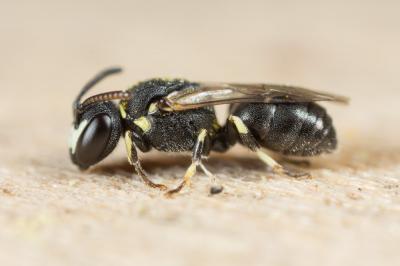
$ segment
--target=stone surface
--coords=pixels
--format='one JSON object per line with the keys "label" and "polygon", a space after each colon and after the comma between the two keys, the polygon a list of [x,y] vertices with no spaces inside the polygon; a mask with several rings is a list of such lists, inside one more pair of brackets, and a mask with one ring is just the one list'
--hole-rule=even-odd
{"label": "stone surface", "polygon": [[[230,265],[397,265],[399,260],[400,224],[400,134],[398,100],[400,96],[398,74],[400,65],[399,4],[394,1],[337,1],[330,3],[315,1],[284,3],[264,1],[241,2],[209,1],[193,2],[119,1],[104,4],[98,1],[60,2],[42,1],[9,1],[0,7],[0,202],[0,265]],[[103,67],[116,64],[127,67],[125,74],[105,81],[96,91],[125,88],[137,81],[157,76],[185,77],[194,80],[224,80],[240,82],[279,82],[321,89],[346,95],[353,99],[349,107],[324,104],[333,117],[339,134],[340,148],[337,153],[312,160],[313,179],[295,179],[272,175],[254,155],[239,147],[223,155],[212,155],[207,164],[226,187],[220,195],[208,195],[208,180],[201,171],[194,179],[192,187],[173,199],[166,199],[160,192],[146,188],[127,164],[123,144],[106,160],[87,172],[79,172],[69,161],[67,147],[72,100],[85,81]],[[155,180],[172,187],[178,183],[189,162],[188,157],[151,152],[142,156],[144,166]]]}

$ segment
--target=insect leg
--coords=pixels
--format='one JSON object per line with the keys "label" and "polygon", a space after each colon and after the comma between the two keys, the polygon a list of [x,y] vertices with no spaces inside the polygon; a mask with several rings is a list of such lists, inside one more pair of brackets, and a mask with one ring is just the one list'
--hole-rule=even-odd
{"label": "insect leg", "polygon": [[127,151],[128,156],[128,160],[131,165],[133,165],[136,171],[141,178],[144,183],[149,186],[153,188],[157,188],[161,190],[166,190],[167,188],[168,187],[162,184],[158,184],[151,181],[142,167],[139,160],[136,147],[132,139],[132,132],[126,130],[125,135],[125,143]]}
{"label": "insect leg", "polygon": [[201,160],[204,153],[206,137],[207,137],[207,131],[206,129],[202,129],[199,134],[197,138],[197,140],[194,146],[192,154],[192,162],[191,164],[186,171],[185,176],[184,174],[183,180],[176,188],[171,190],[166,193],[166,196],[171,196],[181,191],[185,186],[190,185],[191,181],[191,178],[196,174],[197,166],[200,166],[207,175],[213,179],[215,177],[212,173],[208,171],[202,163]]}
{"label": "insect leg", "polygon": [[203,171],[210,179],[211,184],[210,191],[211,194],[217,194],[223,191],[223,186],[217,181],[217,177],[213,174],[206,168],[202,162],[201,161],[200,166]]}
{"label": "insect leg", "polygon": [[281,160],[289,164],[302,167],[309,167],[311,166],[311,162],[308,160],[297,159],[287,158],[289,157],[282,156],[282,157],[278,159]]}
{"label": "insect leg", "polygon": [[271,167],[274,172],[278,174],[283,174],[292,177],[310,177],[310,173],[301,173],[293,172],[285,168],[277,162],[266,153],[261,150],[259,145],[254,137],[248,128],[240,118],[236,116],[231,115],[229,118],[229,123],[232,123],[234,125],[243,144],[251,150],[254,151],[261,160],[270,167]]}

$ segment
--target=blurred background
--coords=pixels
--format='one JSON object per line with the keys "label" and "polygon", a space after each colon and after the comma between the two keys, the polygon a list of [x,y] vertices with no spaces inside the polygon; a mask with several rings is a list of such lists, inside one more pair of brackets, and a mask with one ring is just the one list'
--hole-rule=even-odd
{"label": "blurred background", "polygon": [[[124,67],[125,72],[101,83],[95,92],[128,88],[137,81],[155,77],[179,77],[202,81],[266,82],[290,84],[351,96],[351,106],[325,105],[334,119],[344,153],[337,154],[335,168],[345,164],[357,177],[366,176],[355,171],[354,165],[365,170],[369,165],[391,167],[385,175],[398,188],[400,133],[399,105],[400,31],[400,1],[356,0],[338,1],[226,1],[218,0],[188,1],[120,0],[108,1],[0,0],[0,178],[3,191],[10,191],[21,198],[5,200],[0,220],[4,229],[22,219],[23,228],[30,232],[32,225],[23,218],[46,209],[46,214],[56,212],[64,206],[74,210],[76,202],[89,202],[90,209],[100,202],[113,211],[101,217],[112,217],[121,206],[109,207],[101,197],[91,206],[92,199],[79,199],[73,204],[46,186],[56,189],[55,178],[78,177],[79,173],[67,158],[67,141],[72,117],[71,103],[83,84],[102,68],[116,65]],[[391,235],[399,236],[399,228],[395,226],[396,218],[388,223],[371,223],[365,228],[377,234],[372,237],[365,236],[362,231],[348,238],[350,254],[341,248],[345,244],[327,233],[331,228],[326,227],[322,230],[335,240],[327,246],[322,237],[310,243],[300,229],[293,238],[283,233],[287,228],[271,238],[278,242],[277,247],[268,246],[273,258],[253,256],[254,262],[267,261],[289,266],[291,259],[284,255],[287,247],[306,263],[310,259],[295,250],[305,242],[322,256],[333,256],[340,261],[351,261],[353,254],[369,253],[360,249],[354,239],[363,239],[376,245],[364,247],[370,252],[364,262],[381,262],[384,258],[390,262],[396,245],[393,237],[378,238],[379,230],[389,224]],[[22,249],[26,256],[40,262],[46,261],[49,248],[54,263],[60,256],[70,262],[83,262],[73,256],[81,252],[71,253],[66,252],[77,241],[82,228],[93,228],[90,221],[72,220],[75,225],[52,249],[51,244],[60,228],[55,226],[52,233],[44,233],[36,228],[46,248],[22,244],[26,243],[25,238],[15,240],[13,228],[3,230],[0,247],[7,248],[10,259]],[[229,240],[240,241],[248,232],[244,228],[231,238],[224,236],[215,249],[222,255],[212,254],[223,261],[223,255],[241,254],[242,248],[229,246]],[[145,242],[148,256],[157,255],[173,265],[180,260],[154,248],[157,244],[154,232]],[[181,233],[173,223],[170,228],[179,236],[172,246],[164,242],[160,245],[175,255],[180,248],[179,240],[187,239],[190,230]],[[395,198],[381,204],[393,204],[388,218],[399,215],[399,201],[395,194],[389,194]],[[114,240],[108,249],[113,255],[130,251]],[[113,235],[115,229],[122,237],[122,232],[105,222],[97,234]],[[183,261],[200,265],[194,251],[190,249]],[[201,197],[196,206],[210,210],[221,203],[204,203]],[[176,206],[158,199],[150,204],[159,204],[178,213]],[[109,160],[125,160],[124,150],[120,148]],[[343,216],[334,210],[329,217],[341,217],[333,231],[342,228]],[[245,241],[248,252],[250,247],[261,243],[250,238]],[[217,228],[205,222],[199,232]],[[62,200],[48,210],[42,204],[57,201]],[[135,220],[125,213],[123,225]],[[231,263],[245,261],[243,257],[234,257]],[[203,214],[196,218],[207,222],[207,212]],[[143,187],[143,201],[150,201]],[[126,194],[140,202],[140,195]],[[249,203],[239,201],[238,205],[247,208]],[[384,252],[385,256],[375,254],[376,248]],[[296,214],[275,217],[297,218]],[[318,228],[321,219],[310,223]],[[153,232],[162,231],[163,227],[155,226]],[[132,244],[126,238],[119,243]],[[97,181],[95,172],[89,176]],[[181,223],[191,223],[191,217]],[[166,171],[184,171],[179,168]],[[248,220],[249,228],[255,225]],[[256,212],[245,218],[257,216]],[[133,247],[142,248],[138,242]],[[364,205],[367,211],[370,201]],[[343,219],[350,222],[352,216]],[[79,193],[85,194],[85,187]]]}
{"label": "blurred background", "polygon": [[[54,139],[61,141],[70,120],[70,104],[80,88],[92,75],[103,68],[114,65],[124,66],[125,73],[102,84],[98,90],[120,89],[128,87],[138,81],[154,77],[183,77],[194,80],[253,82],[270,82],[294,84],[347,95],[352,98],[352,105],[346,108],[330,106],[337,124],[344,124],[361,136],[383,134],[389,138],[396,135],[391,130],[398,119],[396,102],[399,95],[397,83],[400,56],[398,50],[400,40],[398,11],[399,7],[398,1],[258,1],[151,1],[3,1],[0,10],[1,50],[0,79],[2,92],[1,103],[3,111],[2,123],[6,129],[10,125],[25,125],[27,117],[34,118],[34,124],[46,125],[53,130]],[[35,130],[46,130],[39,127],[29,134],[41,134]],[[400,143],[393,138],[390,143]]]}

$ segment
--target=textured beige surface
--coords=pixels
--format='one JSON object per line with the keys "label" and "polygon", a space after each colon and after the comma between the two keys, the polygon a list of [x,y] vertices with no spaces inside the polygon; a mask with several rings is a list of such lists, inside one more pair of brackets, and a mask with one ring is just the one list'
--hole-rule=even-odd
{"label": "textured beige surface", "polygon": [[[399,117],[400,22],[398,1],[337,1],[330,3],[319,1],[275,1],[200,1],[116,1],[112,3],[81,1],[2,1],[0,8],[0,265],[322,265],[398,265],[400,258],[400,164]],[[253,155],[237,147],[226,155],[213,156],[208,162],[210,170],[220,177],[226,188],[223,194],[212,197],[207,194],[208,179],[201,173],[196,176],[193,187],[171,201],[143,185],[127,164],[122,144],[108,159],[87,173],[81,173],[70,163],[67,152],[67,141],[71,118],[70,104],[81,85],[100,68],[116,64],[126,66],[125,74],[104,82],[97,91],[125,88],[136,81],[156,76],[178,76],[198,80],[224,80],[242,82],[282,82],[317,88],[350,96],[353,100],[349,107],[326,105],[334,119],[341,140],[338,153],[313,160],[311,170],[314,180],[298,180],[270,174]],[[176,185],[189,162],[187,157],[176,157],[154,152],[143,156],[144,166],[155,179],[170,186]]]}

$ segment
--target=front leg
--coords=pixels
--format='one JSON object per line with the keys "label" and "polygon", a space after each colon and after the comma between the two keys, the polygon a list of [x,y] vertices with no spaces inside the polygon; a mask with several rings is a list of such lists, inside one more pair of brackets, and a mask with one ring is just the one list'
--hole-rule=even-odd
{"label": "front leg", "polygon": [[128,160],[131,165],[133,165],[136,171],[141,178],[144,183],[149,186],[153,188],[157,188],[161,190],[165,190],[168,189],[166,185],[160,184],[155,183],[150,180],[141,165],[138,157],[137,150],[132,138],[132,132],[128,130],[128,131],[125,132],[125,143],[128,156]]}

